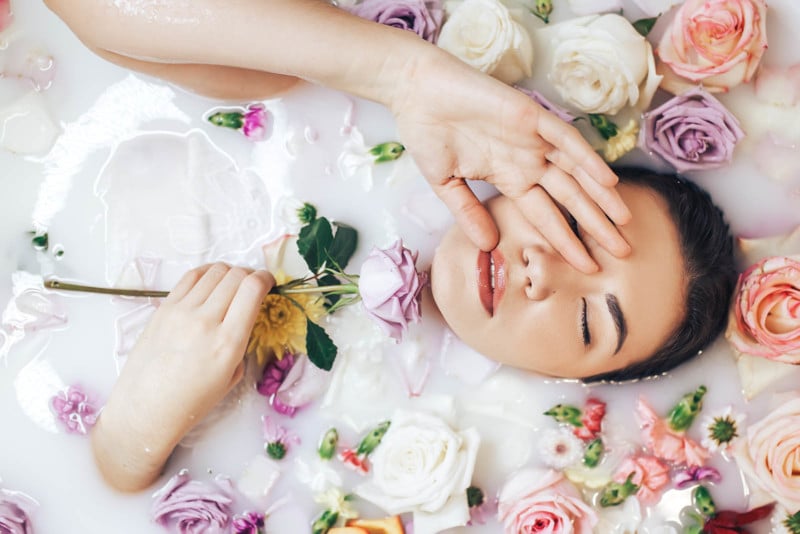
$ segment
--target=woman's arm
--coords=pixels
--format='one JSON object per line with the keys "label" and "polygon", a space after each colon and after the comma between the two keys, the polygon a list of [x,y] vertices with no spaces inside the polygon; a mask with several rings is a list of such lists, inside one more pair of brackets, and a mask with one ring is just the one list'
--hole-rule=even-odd
{"label": "woman's arm", "polygon": [[[588,273],[597,268],[578,238],[571,231],[557,204],[571,212],[585,231],[616,256],[625,256],[630,249],[606,214],[617,224],[625,224],[631,216],[614,187],[618,179],[576,130],[512,88],[472,68],[413,33],[362,20],[321,0],[183,0],[110,3],[104,0],[47,0],[48,5],[59,14],[88,46],[105,54],[127,58],[128,62],[152,73],[186,79],[198,67],[240,69],[243,76],[284,87],[296,76],[385,104],[396,116],[400,138],[439,197],[446,203],[458,222],[480,249],[491,250],[498,241],[497,228],[464,179],[485,179],[515,201],[525,215],[570,263]],[[230,80],[235,87],[242,87],[242,77]],[[205,75],[205,81],[223,79],[214,75]],[[282,76],[276,80],[258,72]],[[177,65],[165,70],[164,64]]]}
{"label": "woman's arm", "polygon": [[221,264],[215,264],[190,271],[182,278],[156,312],[132,350],[108,401],[92,431],[92,444],[96,463],[107,482],[121,491],[136,491],[146,488],[160,475],[168,458],[183,436],[208,413],[242,377],[245,348],[263,299],[274,284],[273,276],[263,271],[254,272]]}

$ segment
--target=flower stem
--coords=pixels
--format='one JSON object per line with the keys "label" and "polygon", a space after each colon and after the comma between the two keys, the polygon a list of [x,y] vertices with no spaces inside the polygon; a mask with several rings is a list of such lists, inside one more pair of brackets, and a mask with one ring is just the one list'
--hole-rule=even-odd
{"label": "flower stem", "polygon": [[49,289],[93,293],[123,296],[138,297],[151,297],[162,298],[169,295],[168,291],[130,289],[89,286],[78,284],[69,283],[54,279],[44,280],[44,287]]}
{"label": "flower stem", "polygon": [[277,286],[272,292],[283,295],[292,294],[296,294],[319,293],[324,294],[328,293],[343,294],[356,294],[358,291],[358,286],[355,284],[340,284],[336,285],[320,286],[296,287]]}

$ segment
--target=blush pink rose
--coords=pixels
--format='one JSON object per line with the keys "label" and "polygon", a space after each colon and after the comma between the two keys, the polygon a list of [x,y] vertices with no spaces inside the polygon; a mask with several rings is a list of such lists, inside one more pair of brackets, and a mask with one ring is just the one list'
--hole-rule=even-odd
{"label": "blush pink rose", "polygon": [[726,336],[736,350],[742,353],[766,358],[785,363],[800,364],[800,256],[776,256],[764,259],[747,269],[740,277],[729,318]]}
{"label": "blush pink rose", "polygon": [[637,404],[636,415],[642,430],[642,436],[646,446],[657,457],[675,464],[685,464],[698,467],[702,467],[710,454],[700,445],[680,432],[673,431],[664,419],[660,418],[646,401],[640,397]]}
{"label": "blush pink rose", "polygon": [[559,473],[553,470],[535,469],[527,469],[519,472],[506,482],[500,492],[498,506],[498,519],[503,525],[505,534],[591,534],[593,527],[598,521],[595,511],[582,500],[577,489]]}
{"label": "blush pink rose", "polygon": [[710,92],[721,92],[752,78],[767,46],[766,25],[766,14],[767,6],[765,0],[687,0],[677,12],[670,26],[663,36],[657,48],[657,53],[662,63],[670,68],[664,69],[661,87],[677,95],[698,82],[702,82],[703,87]]}
{"label": "blush pink rose", "polygon": [[669,467],[653,455],[628,456],[619,467],[613,477],[614,482],[624,483],[633,472],[632,482],[639,486],[636,496],[642,504],[655,504],[659,500],[661,490],[670,482]]}
{"label": "blush pink rose", "polygon": [[374,248],[362,265],[359,276],[359,293],[366,312],[381,328],[384,332],[397,341],[400,341],[407,330],[409,323],[418,322],[421,316],[420,303],[422,290],[427,282],[427,275],[416,271],[415,265],[417,254],[404,247],[401,239],[385,250]]}
{"label": "blush pink rose", "polygon": [[768,413],[766,417],[748,428],[745,440],[740,440],[735,449],[735,456],[738,464],[744,473],[788,510],[800,510],[800,392],[795,392],[779,406]]}

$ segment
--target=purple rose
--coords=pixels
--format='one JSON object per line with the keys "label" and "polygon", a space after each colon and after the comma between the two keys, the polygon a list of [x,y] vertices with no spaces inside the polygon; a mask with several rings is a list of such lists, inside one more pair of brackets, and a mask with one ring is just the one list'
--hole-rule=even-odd
{"label": "purple rose", "polygon": [[644,114],[644,139],[646,148],[659,155],[681,172],[714,168],[724,165],[731,160],[736,143],[745,136],[737,120],[714,96],[699,87],[672,98],[659,107]]}
{"label": "purple rose", "polygon": [[243,117],[242,133],[249,139],[256,141],[262,141],[266,138],[267,128],[267,113],[263,105],[259,104],[252,104],[248,106],[247,111]]}
{"label": "purple rose", "polygon": [[232,527],[233,534],[262,534],[265,523],[263,514],[255,512],[247,512],[242,515],[234,517]]}
{"label": "purple rose", "polygon": [[0,489],[0,533],[7,534],[33,534],[34,530],[29,517],[31,510],[37,506],[36,502],[26,495],[18,492]]}
{"label": "purple rose", "polygon": [[440,0],[365,0],[365,1],[349,9],[351,13],[365,19],[389,26],[412,31],[424,39],[432,43],[436,42],[443,17],[443,11]]}
{"label": "purple rose", "polygon": [[397,341],[401,340],[410,322],[417,322],[420,317],[420,307],[421,291],[427,281],[427,273],[417,273],[415,266],[417,255],[403,247],[402,240],[398,240],[387,250],[374,249],[362,265],[359,280],[359,292],[368,315],[391,337]]}
{"label": "purple rose", "polygon": [[546,110],[552,113],[562,120],[568,123],[572,123],[576,117],[564,107],[554,104],[536,90],[530,90],[521,86],[516,85],[513,87],[528,96]]}
{"label": "purple rose", "polygon": [[186,470],[182,470],[153,495],[154,501],[152,509],[154,520],[159,524],[182,534],[222,534],[230,520],[233,487],[229,479],[217,479],[210,483],[191,480]]}

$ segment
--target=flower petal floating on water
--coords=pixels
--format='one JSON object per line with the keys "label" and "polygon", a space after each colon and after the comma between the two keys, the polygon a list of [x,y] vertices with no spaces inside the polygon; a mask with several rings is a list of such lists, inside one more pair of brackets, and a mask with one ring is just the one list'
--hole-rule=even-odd
{"label": "flower petal floating on water", "polygon": [[661,419],[643,397],[640,397],[637,404],[636,411],[637,418],[642,428],[642,434],[646,447],[658,457],[676,464],[684,464],[702,466],[708,457],[708,453],[705,449],[682,433],[672,430],[665,420]]}

